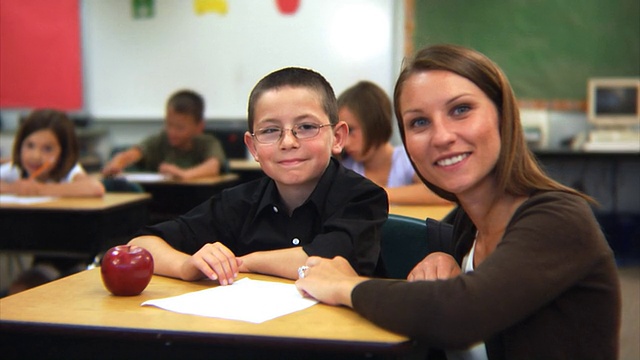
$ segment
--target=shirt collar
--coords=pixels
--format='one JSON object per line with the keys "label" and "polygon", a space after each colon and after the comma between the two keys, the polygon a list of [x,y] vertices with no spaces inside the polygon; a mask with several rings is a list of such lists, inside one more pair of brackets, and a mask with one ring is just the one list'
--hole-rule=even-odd
{"label": "shirt collar", "polygon": [[[327,198],[327,197],[330,186],[337,173],[339,166],[338,160],[332,157],[328,165],[315,188],[309,197],[302,206],[304,206],[309,203],[314,204],[317,209],[321,210]],[[257,215],[261,213],[266,209],[272,212],[275,206],[280,211],[285,208],[273,179],[267,178],[268,179],[264,187],[256,214]]]}

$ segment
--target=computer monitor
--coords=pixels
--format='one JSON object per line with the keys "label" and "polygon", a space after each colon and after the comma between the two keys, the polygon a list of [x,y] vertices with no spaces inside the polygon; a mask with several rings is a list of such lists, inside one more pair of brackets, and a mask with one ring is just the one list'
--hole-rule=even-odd
{"label": "computer monitor", "polygon": [[591,78],[588,82],[588,103],[587,116],[589,121],[597,128],[627,128],[640,125],[640,78],[630,78]]}

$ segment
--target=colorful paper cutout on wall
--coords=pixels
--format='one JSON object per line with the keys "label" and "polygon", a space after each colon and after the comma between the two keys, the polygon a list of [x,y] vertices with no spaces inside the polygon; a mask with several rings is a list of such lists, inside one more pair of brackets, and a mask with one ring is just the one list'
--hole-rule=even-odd
{"label": "colorful paper cutout on wall", "polygon": [[287,15],[291,15],[295,13],[298,9],[300,4],[300,0],[276,0],[277,7],[281,13]]}
{"label": "colorful paper cutout on wall", "polygon": [[226,0],[194,0],[193,4],[195,13],[198,15],[202,15],[208,12],[213,12],[218,13],[224,15],[228,13],[228,5]]}
{"label": "colorful paper cutout on wall", "polygon": [[131,0],[133,17],[137,19],[152,18],[155,13],[155,0]]}

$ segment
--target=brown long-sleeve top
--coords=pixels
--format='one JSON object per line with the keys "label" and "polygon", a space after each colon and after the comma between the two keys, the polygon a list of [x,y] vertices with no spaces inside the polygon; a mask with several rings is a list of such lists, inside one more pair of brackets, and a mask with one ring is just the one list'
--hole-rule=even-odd
{"label": "brown long-sleeve top", "polygon": [[[392,331],[407,335],[427,346],[448,349],[461,349],[481,341],[485,341],[489,359],[617,359],[620,321],[620,288],[613,254],[588,204],[578,196],[556,191],[535,193],[515,212],[494,252],[472,272],[447,280],[410,282],[394,280],[371,280],[361,283],[352,292],[353,305],[355,310],[375,323]],[[474,239],[475,227],[464,212],[459,212],[454,224],[455,257],[458,263],[469,250]]]}

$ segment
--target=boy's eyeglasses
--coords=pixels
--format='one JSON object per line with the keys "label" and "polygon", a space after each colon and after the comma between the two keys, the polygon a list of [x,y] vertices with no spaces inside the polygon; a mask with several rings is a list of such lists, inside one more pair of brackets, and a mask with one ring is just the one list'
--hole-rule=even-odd
{"label": "boy's eyeglasses", "polygon": [[323,124],[303,123],[301,124],[296,124],[290,129],[273,126],[260,129],[251,134],[259,143],[266,144],[272,144],[278,142],[282,139],[285,130],[290,130],[293,136],[298,139],[301,140],[312,138],[318,135],[321,128],[328,126],[333,127],[337,124]]}

